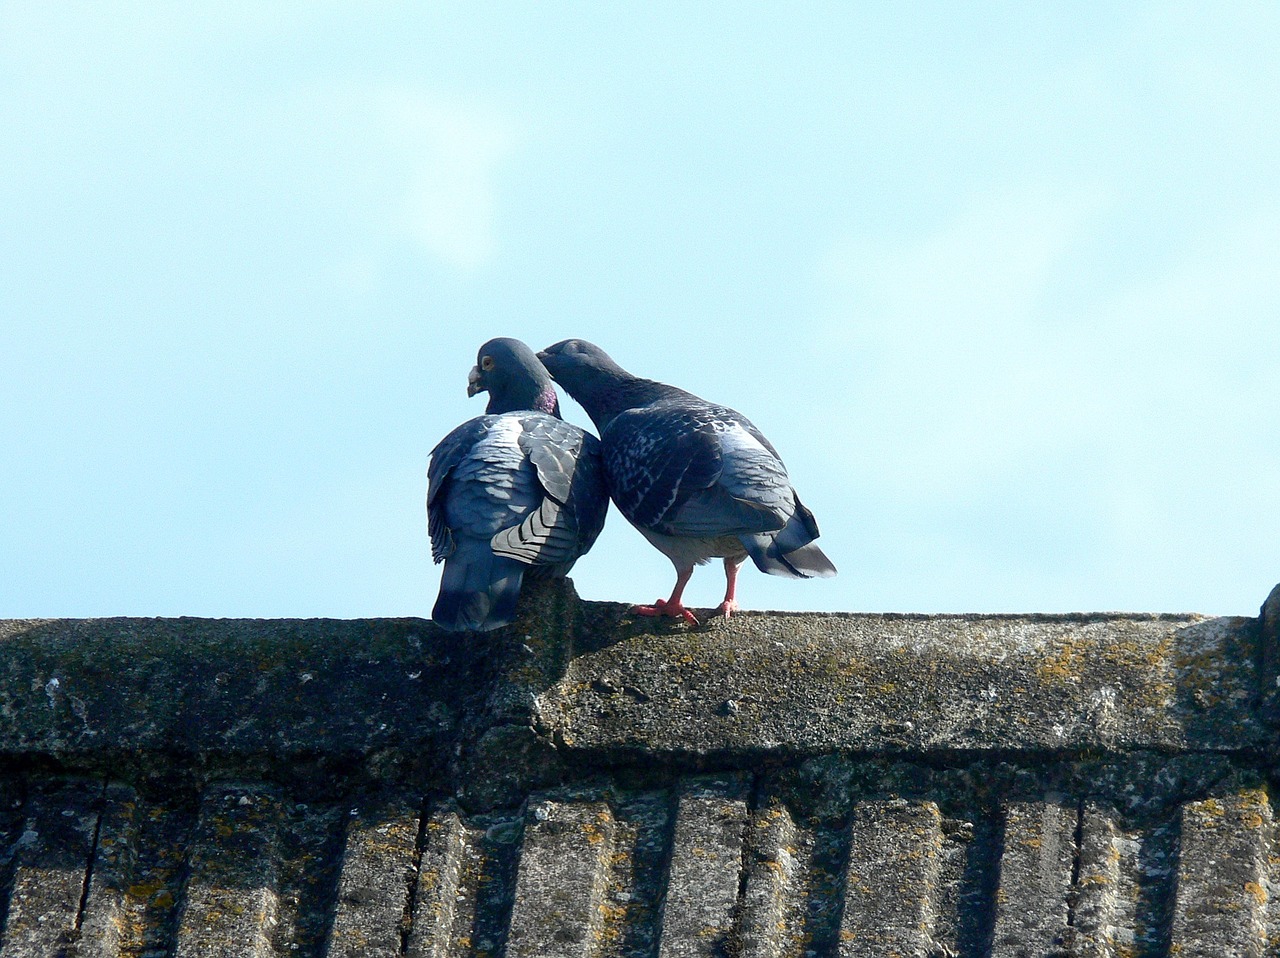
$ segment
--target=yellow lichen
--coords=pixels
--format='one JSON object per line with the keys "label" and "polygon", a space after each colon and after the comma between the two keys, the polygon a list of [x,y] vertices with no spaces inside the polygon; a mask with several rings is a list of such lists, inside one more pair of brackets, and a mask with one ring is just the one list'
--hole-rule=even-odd
{"label": "yellow lichen", "polygon": [[1073,681],[1079,682],[1079,667],[1084,657],[1080,650],[1071,645],[1064,644],[1036,663],[1036,674],[1042,682],[1048,684],[1060,684]]}

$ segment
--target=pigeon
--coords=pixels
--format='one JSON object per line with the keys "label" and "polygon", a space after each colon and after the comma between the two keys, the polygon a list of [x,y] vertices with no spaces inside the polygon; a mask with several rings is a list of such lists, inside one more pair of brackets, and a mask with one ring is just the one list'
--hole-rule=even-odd
{"label": "pigeon", "polygon": [[694,567],[713,557],[723,557],[727,585],[724,600],[716,610],[727,618],[737,611],[736,584],[738,569],[748,554],[761,572],[795,578],[835,576],[835,567],[813,541],[820,535],[814,516],[801,502],[774,447],[746,417],[731,408],[710,403],[679,388],[630,375],[596,345],[571,338],[537,353],[550,375],[585,409],[599,431],[606,480],[611,498],[623,515],[675,566],[677,581],[669,599],[633,608],[635,615],[676,617],[696,626],[698,620],[680,601]]}
{"label": "pigeon", "polygon": [[468,378],[468,397],[487,390],[490,396],[485,413],[454,428],[432,451],[428,471],[427,514],[433,561],[445,563],[431,619],[448,630],[488,631],[513,622],[525,572],[562,576],[590,549],[604,525],[608,503],[598,439],[579,427],[561,420],[557,393],[546,371],[529,347],[516,339],[498,338],[483,344]]}

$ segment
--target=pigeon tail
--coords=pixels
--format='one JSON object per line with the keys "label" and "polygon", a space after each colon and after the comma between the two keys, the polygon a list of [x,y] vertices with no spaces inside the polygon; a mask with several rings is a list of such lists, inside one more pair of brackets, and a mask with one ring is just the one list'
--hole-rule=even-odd
{"label": "pigeon tail", "polygon": [[791,578],[832,577],[836,575],[836,567],[813,541],[820,535],[813,514],[796,497],[796,510],[783,528],[776,533],[739,536],[758,569],[766,573]]}
{"label": "pigeon tail", "polygon": [[446,560],[441,579],[440,589],[432,614],[433,622],[450,631],[489,631],[511,623],[516,618],[516,607],[526,566],[512,559],[494,555],[486,545],[471,550],[465,555],[458,553]]}
{"label": "pigeon tail", "polygon": [[786,565],[801,578],[828,578],[836,576],[837,570],[833,563],[815,543],[811,543],[780,557],[780,561]]}
{"label": "pigeon tail", "polygon": [[795,551],[818,538],[820,534],[816,520],[811,511],[795,496],[795,511],[787,521],[784,527],[771,536],[772,541],[768,549],[770,557],[778,558]]}
{"label": "pigeon tail", "polygon": [[768,574],[798,579],[834,577],[837,569],[816,544],[807,544],[793,551],[776,556],[772,554],[772,537],[768,534],[739,536],[741,541],[758,569]]}

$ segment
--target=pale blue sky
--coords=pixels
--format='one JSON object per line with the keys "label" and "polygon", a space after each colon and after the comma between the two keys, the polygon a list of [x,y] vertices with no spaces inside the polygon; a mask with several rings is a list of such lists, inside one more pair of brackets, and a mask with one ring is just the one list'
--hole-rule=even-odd
{"label": "pale blue sky", "polygon": [[[493,335],[518,336],[538,348],[572,335],[597,341],[633,372],[674,383],[746,412],[780,449],[841,573],[834,581],[790,582],[743,571],[743,607],[833,610],[1177,610],[1253,614],[1280,573],[1280,15],[1275,4],[934,3],[926,4],[406,4],[333,1],[321,4],[0,3],[0,617],[126,614],[345,616],[427,614],[439,580],[425,538],[423,498],[427,452],[449,428],[483,410],[464,390],[477,345]],[[648,602],[671,588],[671,566],[616,514],[573,576],[584,597]],[[712,566],[696,574],[685,600],[702,607],[719,601],[723,575]]]}

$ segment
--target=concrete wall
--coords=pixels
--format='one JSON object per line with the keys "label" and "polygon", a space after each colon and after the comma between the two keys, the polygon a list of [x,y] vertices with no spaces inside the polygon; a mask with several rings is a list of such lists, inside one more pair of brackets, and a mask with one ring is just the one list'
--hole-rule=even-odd
{"label": "concrete wall", "polygon": [[665,956],[1264,955],[1280,947],[1273,803],[1280,586],[1255,619],[1188,615],[952,616],[747,614],[697,630],[627,617],[619,604],[580,602],[565,582],[533,590],[513,628],[485,636],[449,636],[423,620],[65,620],[0,622],[0,956]]}

